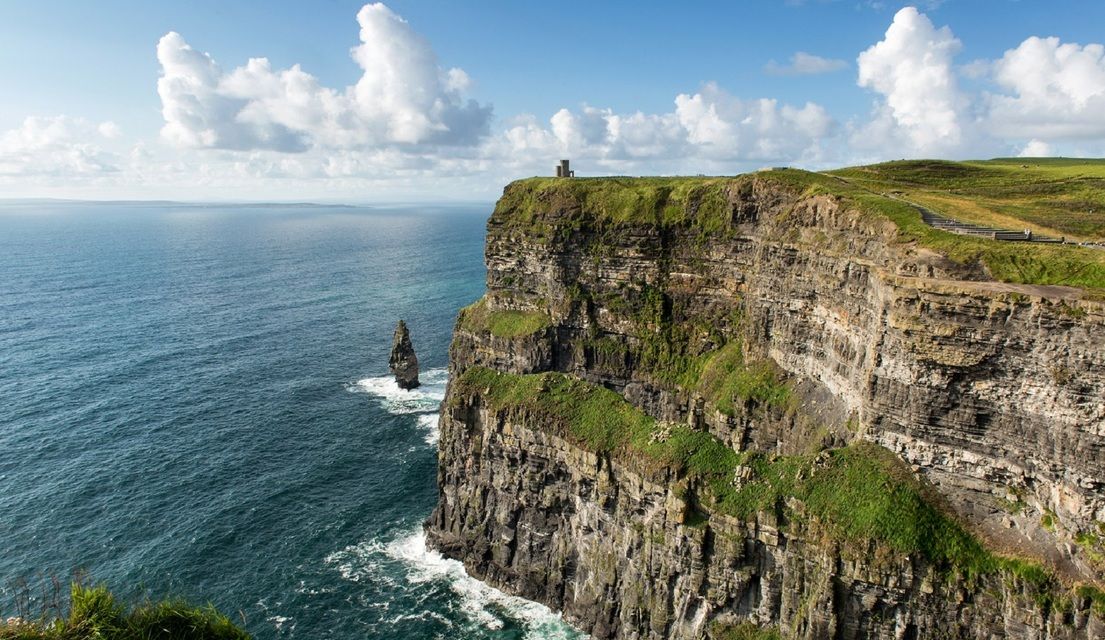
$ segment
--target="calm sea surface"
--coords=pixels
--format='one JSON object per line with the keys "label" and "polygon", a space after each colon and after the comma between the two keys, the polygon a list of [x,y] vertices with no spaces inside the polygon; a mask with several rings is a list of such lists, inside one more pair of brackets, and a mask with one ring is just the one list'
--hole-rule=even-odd
{"label": "calm sea surface", "polygon": [[[436,412],[444,391],[448,341],[456,311],[483,294],[483,226],[490,207],[386,208],[124,204],[2,204],[0,208],[0,588],[0,615],[10,613],[11,587],[17,580],[81,569],[125,597],[177,595],[211,603],[239,618],[257,638],[567,638],[575,636],[542,606],[503,595],[465,576],[459,564],[426,550],[420,524],[435,504]],[[409,323],[427,385],[414,392],[402,392],[384,375],[392,331],[399,317]]]}

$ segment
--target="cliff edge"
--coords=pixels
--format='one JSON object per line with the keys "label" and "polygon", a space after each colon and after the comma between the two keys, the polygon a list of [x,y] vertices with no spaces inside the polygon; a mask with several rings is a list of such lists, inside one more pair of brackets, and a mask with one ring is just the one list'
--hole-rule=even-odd
{"label": "cliff edge", "polygon": [[731,178],[625,178],[519,181],[507,187],[487,226],[487,294],[458,318],[450,355],[451,381],[442,410],[438,506],[426,524],[429,543],[490,584],[547,604],[596,638],[720,638],[748,622],[777,629],[787,638],[1105,638],[1105,449],[1105,308],[1099,291],[1068,286],[1060,265],[1081,265],[1082,284],[1102,266],[1093,249],[1013,246],[926,229],[915,209],[837,178],[787,169]]}

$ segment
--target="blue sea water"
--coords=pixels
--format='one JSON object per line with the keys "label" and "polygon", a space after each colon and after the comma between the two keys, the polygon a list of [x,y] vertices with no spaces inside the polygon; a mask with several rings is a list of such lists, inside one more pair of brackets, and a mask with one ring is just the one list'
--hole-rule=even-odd
{"label": "blue sea water", "polygon": [[[83,570],[126,598],[173,595],[209,602],[239,618],[256,638],[575,638],[547,608],[499,593],[466,576],[459,564],[426,550],[420,527],[436,501],[436,412],[444,391],[447,348],[456,311],[483,294],[483,229],[489,207],[344,207],[9,202],[0,206],[0,604],[10,607],[16,580]],[[392,332],[397,318],[406,319],[422,365],[424,388],[404,393],[384,374]]]}

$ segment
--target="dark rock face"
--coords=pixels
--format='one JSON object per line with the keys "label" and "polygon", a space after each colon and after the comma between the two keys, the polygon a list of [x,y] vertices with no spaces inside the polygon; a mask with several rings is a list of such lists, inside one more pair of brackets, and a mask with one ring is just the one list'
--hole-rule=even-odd
{"label": "dark rock face", "polygon": [[418,377],[419,370],[417,358],[410,338],[409,331],[404,321],[400,320],[397,325],[393,340],[393,345],[389,362],[390,372],[395,375],[397,384],[403,389],[414,389],[420,385]]}
{"label": "dark rock face", "polygon": [[[1043,563],[1072,581],[1103,583],[1100,543],[1105,533],[1105,305],[1075,289],[989,283],[979,265],[958,264],[898,240],[892,222],[847,209],[829,195],[802,196],[753,180],[733,190],[731,225],[719,231],[630,221],[601,226],[580,215],[580,204],[538,193],[531,212],[499,207],[487,226],[488,308],[545,312],[553,325],[530,335],[506,338],[458,323],[449,355],[451,376],[478,365],[516,374],[558,371],[607,387],[658,420],[691,424],[739,450],[792,455],[820,442],[872,441],[892,450],[939,490],[950,509],[994,549]],[[437,507],[427,524],[428,542],[492,585],[545,603],[597,638],[653,640],[707,637],[714,622],[748,620],[780,626],[785,638],[822,638],[1105,639],[1105,622],[1084,597],[1050,605],[1022,581],[997,575],[960,585],[920,558],[880,549],[844,549],[816,527],[797,526],[787,513],[800,503],[742,520],[713,515],[707,523],[688,524],[677,481],[659,482],[615,460],[588,452],[532,421],[519,421],[487,409],[479,394],[461,395],[451,384],[442,413]],[[679,327],[702,354],[717,346],[715,334],[742,341],[751,357],[768,358],[786,372],[802,396],[804,421],[743,411],[725,416],[697,394],[657,377],[647,365],[654,311]]]}

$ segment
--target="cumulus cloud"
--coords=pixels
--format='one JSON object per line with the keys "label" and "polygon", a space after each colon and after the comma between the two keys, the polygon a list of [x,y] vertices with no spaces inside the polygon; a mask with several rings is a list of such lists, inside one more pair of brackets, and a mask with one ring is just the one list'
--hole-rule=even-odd
{"label": "cumulus cloud", "polygon": [[897,12],[883,39],[860,54],[858,58],[858,84],[877,93],[880,97],[872,122],[863,128],[853,140],[857,145],[897,146],[913,153],[928,154],[946,152],[956,149],[964,142],[964,117],[967,101],[959,88],[953,66],[953,59],[962,46],[948,27],[936,28],[929,18],[913,7],[907,7]]}
{"label": "cumulus cloud", "polygon": [[993,64],[993,79],[1007,94],[990,96],[988,118],[991,130],[998,136],[1031,137],[1050,139],[1097,138],[1105,136],[1105,48],[1100,44],[1081,45],[1061,42],[1058,38],[1029,37],[1014,49],[1008,51]]}
{"label": "cumulus cloud", "polygon": [[491,109],[463,96],[471,81],[462,69],[442,69],[430,44],[384,4],[367,4],[357,13],[361,43],[350,52],[363,73],[355,85],[339,90],[327,88],[298,65],[276,70],[266,58],[255,58],[226,74],[209,54],[195,50],[176,32],[167,33],[158,43],[157,56],[163,70],[157,85],[165,124],[161,133],[166,140],[183,147],[238,150],[268,150],[300,153],[311,148],[363,148],[396,145],[474,145],[488,133]]}
{"label": "cumulus cloud", "polygon": [[46,117],[32,116],[25,119],[19,127],[0,133],[0,176],[33,176],[38,175],[62,177],[75,176],[96,176],[118,171],[118,155],[104,149],[101,145],[105,140],[115,137],[118,129],[111,123],[95,124],[84,119],[61,116]]}
{"label": "cumulus cloud", "polygon": [[1031,139],[1018,154],[1019,157],[1047,157],[1053,154],[1052,146],[1044,141],[1037,139]]}
{"label": "cumulus cloud", "polygon": [[834,122],[822,106],[809,102],[800,107],[780,103],[773,99],[742,100],[731,95],[710,82],[699,93],[692,95],[682,94],[676,97],[676,114],[680,123],[688,133],[687,140],[704,154],[714,158],[759,160],[768,161],[801,158],[831,132]]}
{"label": "cumulus cloud", "polygon": [[639,168],[662,170],[698,165],[699,170],[736,171],[769,162],[817,161],[822,157],[826,141],[836,134],[836,123],[822,106],[812,103],[796,106],[765,98],[746,100],[731,95],[713,83],[706,83],[699,92],[675,96],[673,111],[657,114],[616,112],[586,105],[576,110],[559,109],[544,126],[531,116],[513,121],[502,136],[507,148],[496,150],[515,159],[526,156],[534,159],[567,156],[609,169],[620,170]]}
{"label": "cumulus cloud", "polygon": [[772,59],[765,65],[764,69],[767,74],[779,76],[811,75],[831,73],[842,70],[849,66],[845,60],[825,58],[804,52],[799,51],[792,55],[788,64],[781,64]]}

